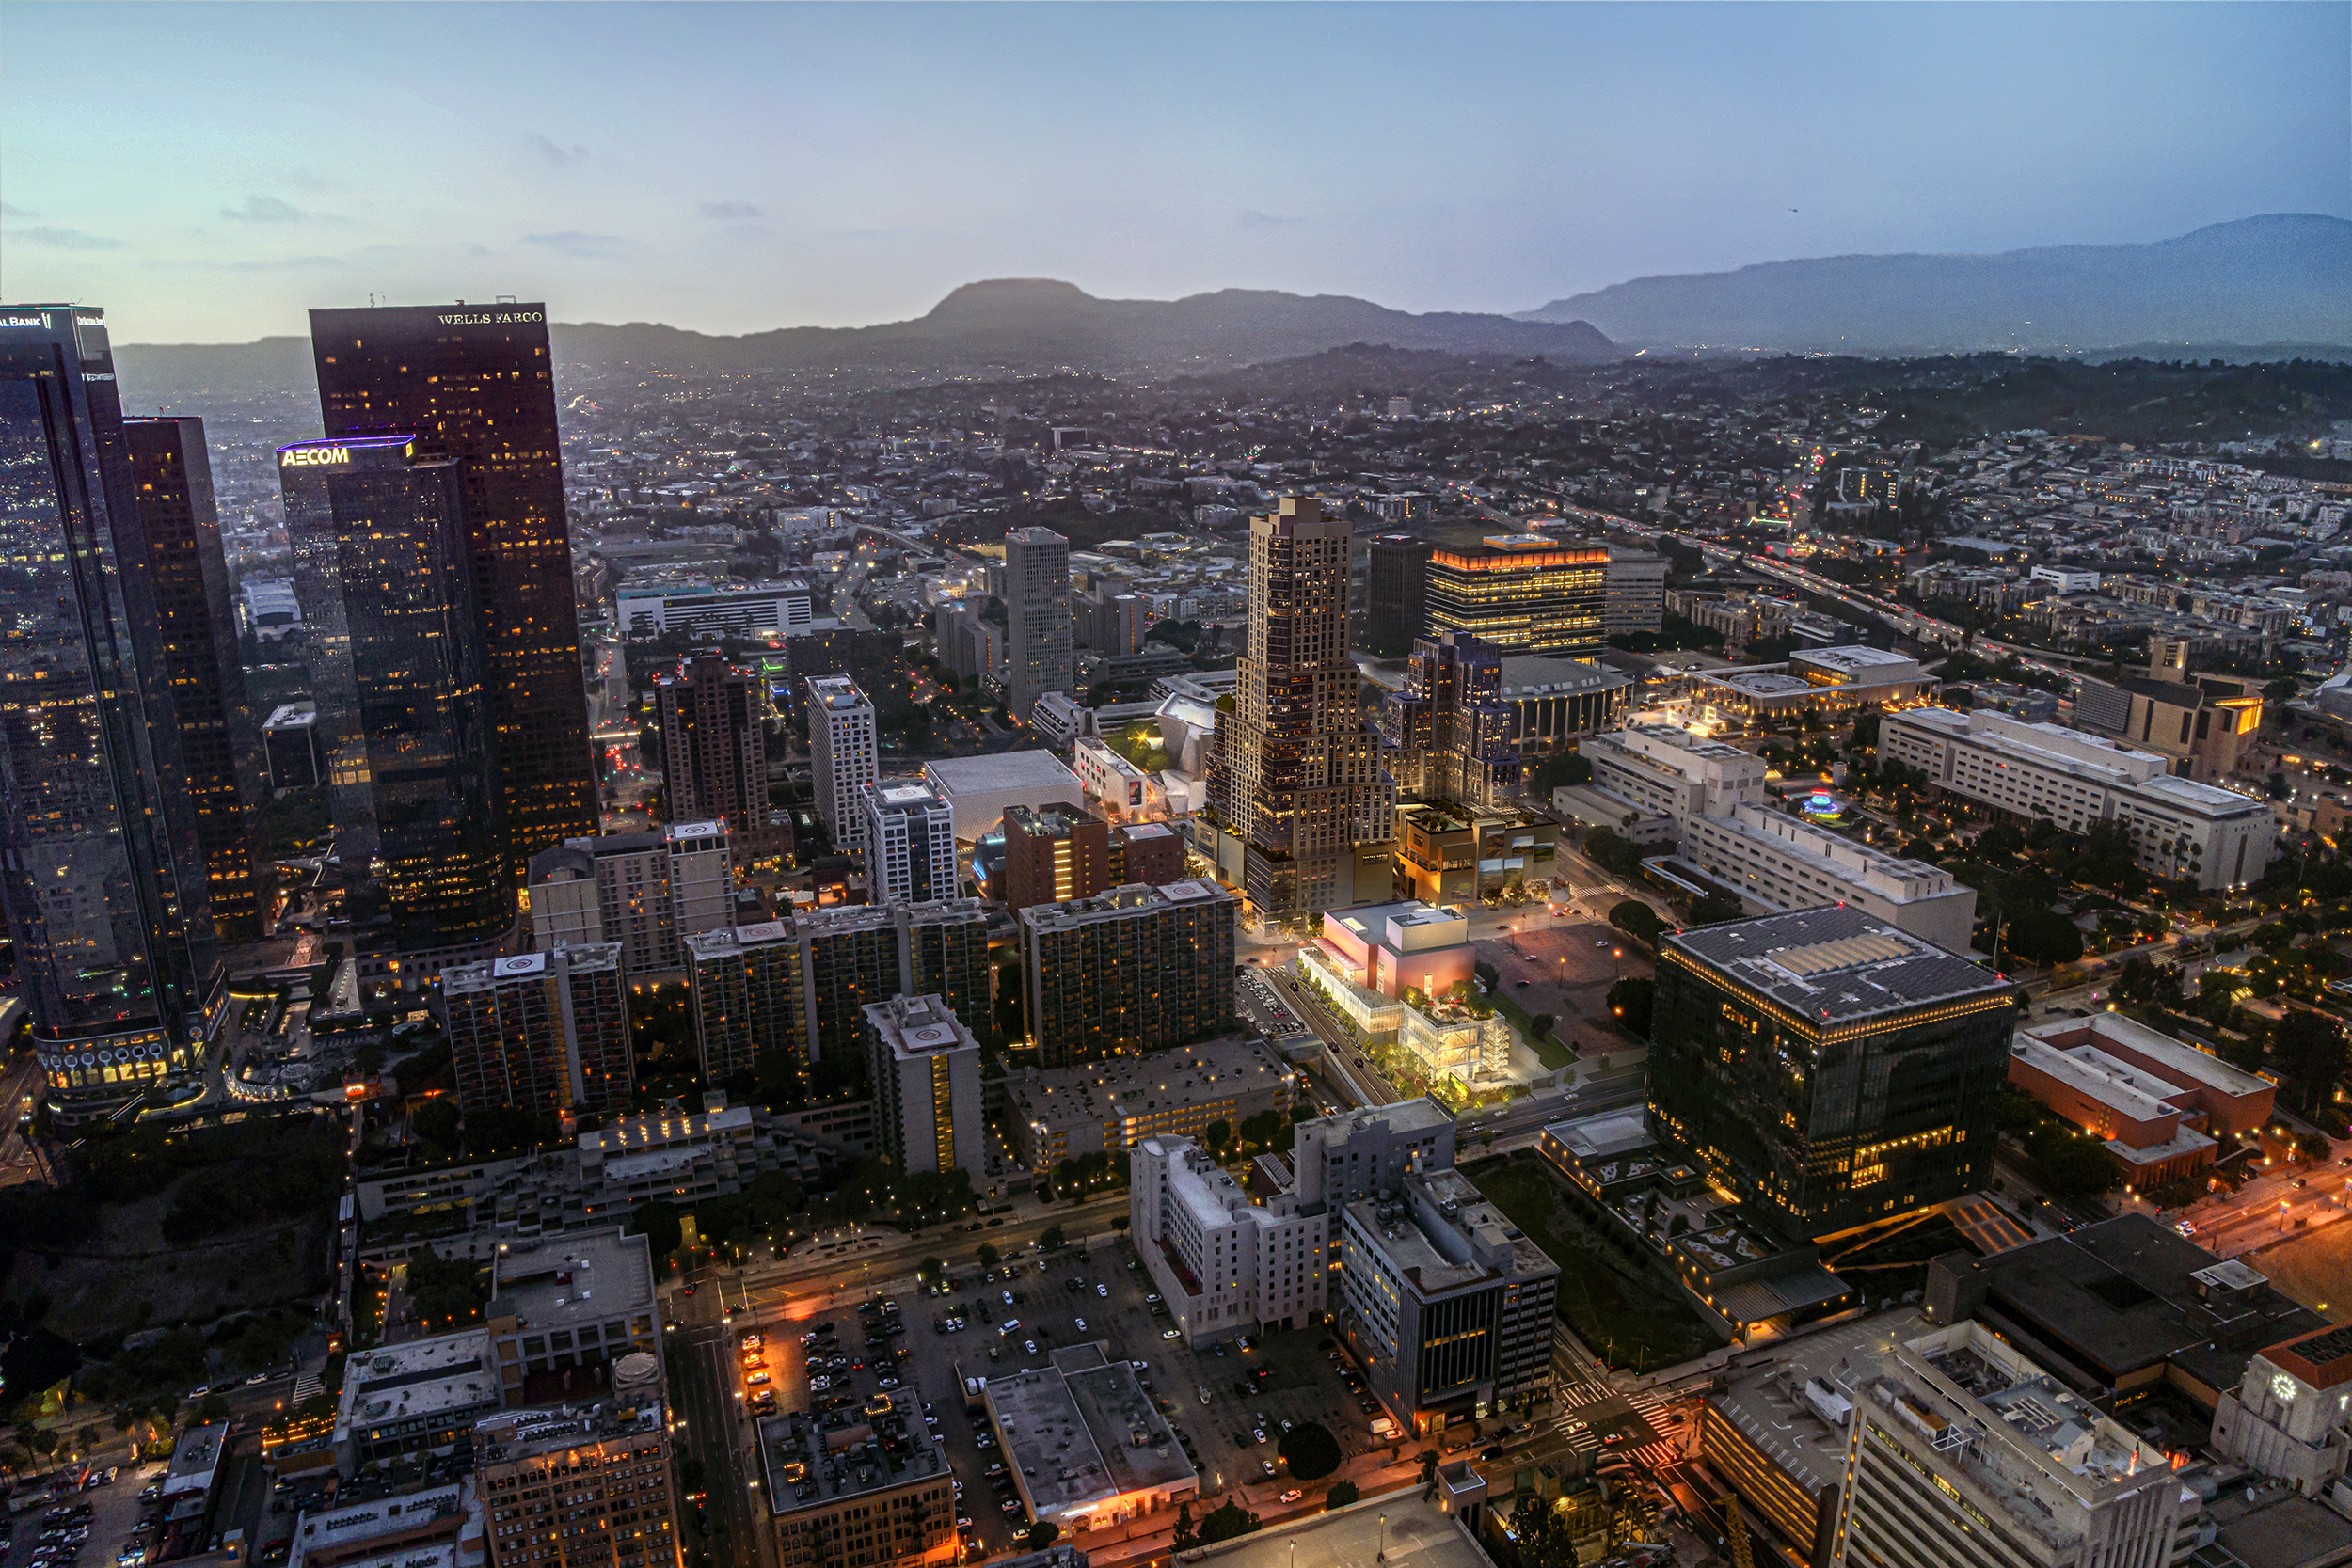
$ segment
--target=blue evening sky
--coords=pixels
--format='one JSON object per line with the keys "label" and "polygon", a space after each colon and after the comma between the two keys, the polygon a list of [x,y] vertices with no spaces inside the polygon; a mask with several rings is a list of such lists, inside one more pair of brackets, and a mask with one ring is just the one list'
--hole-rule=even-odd
{"label": "blue evening sky", "polygon": [[974,278],[1053,276],[1102,295],[1165,297],[1232,285],[1357,294],[1406,309],[1513,310],[1640,275],[1857,251],[1984,251],[2048,244],[2147,241],[2266,211],[2352,214],[2352,9],[2343,5],[50,5],[10,0],[0,10],[0,297],[102,303],[123,341],[213,341],[305,330],[308,305],[544,297],[555,320],[654,320],[719,332],[904,319]]}

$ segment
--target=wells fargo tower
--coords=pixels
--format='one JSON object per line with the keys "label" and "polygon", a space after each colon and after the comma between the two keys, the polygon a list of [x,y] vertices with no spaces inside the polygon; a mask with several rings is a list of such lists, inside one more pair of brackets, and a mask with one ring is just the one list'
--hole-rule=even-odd
{"label": "wells fargo tower", "polygon": [[398,433],[416,436],[418,462],[445,458],[457,465],[493,720],[509,876],[519,884],[532,854],[597,830],[598,817],[580,660],[551,364],[544,306],[501,305],[318,309],[310,312],[325,432],[332,438]]}
{"label": "wells fargo tower", "polygon": [[[1358,903],[1358,862],[1384,872],[1393,831],[1394,792],[1377,762],[1377,742],[1359,713],[1359,673],[1350,659],[1347,642],[1351,529],[1343,518],[1326,518],[1311,496],[1283,499],[1277,512],[1250,518],[1248,634],[1231,715],[1219,716],[1212,777],[1212,804],[1241,842],[1243,892],[1261,919],[1283,921]],[[1391,891],[1384,885],[1368,891],[1385,900]]]}

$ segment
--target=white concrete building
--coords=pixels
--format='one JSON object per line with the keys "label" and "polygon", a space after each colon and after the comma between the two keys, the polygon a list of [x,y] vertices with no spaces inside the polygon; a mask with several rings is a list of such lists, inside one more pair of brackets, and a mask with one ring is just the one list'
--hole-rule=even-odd
{"label": "white concrete building", "polygon": [[2164,1449],[2146,1443],[1973,1321],[1897,1346],[1890,1369],[1827,1386],[1846,1404],[1847,1459],[1832,1539],[1832,1568],[1891,1564],[2000,1564],[2031,1568],[2167,1568],[2201,1506],[2195,1494],[2181,1484]]}
{"label": "white concrete building", "polygon": [[813,676],[805,678],[815,807],[837,850],[863,845],[864,821],[859,803],[861,787],[878,779],[878,747],[876,712],[866,693],[848,676]]}
{"label": "white concrete building", "polygon": [[2032,567],[2027,580],[2048,584],[2059,594],[2096,591],[2101,585],[2102,578],[2099,572],[2043,564]]}
{"label": "white concrete building", "polygon": [[2262,1351],[2250,1359],[2239,1386],[2220,1395],[2211,1433],[2215,1449],[2264,1474],[2286,1480],[2307,1498],[2344,1491],[2342,1481],[2352,1455],[2352,1327],[2332,1325]]}
{"label": "white concrete building", "polygon": [[1232,1176],[1188,1137],[1163,1134],[1145,1138],[1132,1153],[1131,1219],[1136,1244],[1186,1343],[1196,1347],[1239,1333],[1300,1326],[1324,1309],[1327,1284],[1327,1214],[1319,1207],[1310,1213],[1294,1195],[1279,1195],[1263,1204],[1253,1203]]}
{"label": "white concrete building", "polygon": [[960,1168],[977,1176],[984,1168],[984,1111],[979,1044],[972,1034],[939,997],[895,995],[864,1007],[870,1082],[877,1099],[877,1140],[884,1156],[903,1172],[949,1172]]}
{"label": "white concrete building", "polygon": [[922,776],[937,789],[953,809],[956,837],[968,842],[999,829],[1005,809],[1015,804],[1040,806],[1057,801],[1076,806],[1084,800],[1083,786],[1072,770],[1049,752],[1034,750],[965,757],[931,759],[924,764]]}
{"label": "white concrete building", "polygon": [[1643,814],[1672,818],[1686,861],[1739,894],[1752,913],[1765,912],[1848,903],[1947,950],[1965,953],[1973,927],[1976,892],[1934,865],[1892,856],[1774,808],[1766,799],[1764,759],[1729,744],[1701,738],[1670,725],[1639,725],[1588,738],[1580,749],[1594,766],[1594,788]]}
{"label": "white concrete building", "polygon": [[960,887],[952,809],[933,786],[919,779],[864,784],[858,792],[869,898],[876,903],[921,902],[957,897]]}
{"label": "white concrete building", "polygon": [[1918,768],[1939,787],[2026,821],[2042,816],[2075,833],[2105,818],[2122,821],[2132,834],[2140,866],[2158,877],[2190,877],[2205,892],[2240,886],[2261,879],[2275,845],[2277,826],[2266,803],[2221,787],[2170,775],[2168,758],[2053,723],[2027,723],[1998,713],[1924,707],[1883,716],[1879,745],[1882,756]]}

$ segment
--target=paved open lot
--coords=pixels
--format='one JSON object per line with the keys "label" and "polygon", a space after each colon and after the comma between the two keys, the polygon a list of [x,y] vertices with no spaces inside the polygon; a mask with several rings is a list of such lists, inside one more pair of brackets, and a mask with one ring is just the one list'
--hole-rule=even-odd
{"label": "paved open lot", "polygon": [[1495,966],[1502,993],[1533,1015],[1550,1012],[1559,1022],[1552,1032],[1584,1056],[1623,1049],[1629,1041],[1613,1028],[1606,997],[1611,987],[1621,977],[1651,974],[1649,956],[1613,927],[1598,922],[1576,921],[1533,929],[1516,928],[1475,942],[1480,959]]}

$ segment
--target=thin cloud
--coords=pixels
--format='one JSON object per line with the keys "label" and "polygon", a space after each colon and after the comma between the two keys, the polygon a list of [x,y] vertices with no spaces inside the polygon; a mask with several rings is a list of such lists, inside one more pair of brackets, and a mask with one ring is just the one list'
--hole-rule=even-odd
{"label": "thin cloud", "polygon": [[558,143],[543,134],[534,133],[528,138],[531,145],[544,157],[550,166],[559,170],[585,161],[590,153],[583,145],[576,144],[567,147]]}
{"label": "thin cloud", "polygon": [[221,216],[234,221],[260,223],[299,223],[317,216],[278,198],[261,195],[248,195],[242,209],[223,209]]}
{"label": "thin cloud", "polygon": [[477,245],[469,248],[469,255],[473,258],[486,258],[495,254],[489,247]]}
{"label": "thin cloud", "polygon": [[1257,209],[1241,210],[1236,216],[1236,227],[1248,229],[1283,226],[1296,222],[1296,219],[1268,214]]}
{"label": "thin cloud", "polygon": [[14,243],[53,249],[81,251],[111,250],[124,248],[126,242],[116,238],[92,234],[73,229],[47,227],[10,230],[8,237]]}
{"label": "thin cloud", "polygon": [[38,216],[37,213],[23,209],[5,202],[0,202],[0,217],[16,218],[28,218]]}
{"label": "thin cloud", "polygon": [[734,201],[702,202],[698,208],[699,214],[706,219],[733,222],[756,220],[762,215],[760,208],[752,204]]}
{"label": "thin cloud", "polygon": [[329,255],[314,254],[279,259],[233,261],[226,261],[214,259],[186,259],[159,261],[151,264],[167,270],[227,271],[252,273],[342,267],[347,259]]}
{"label": "thin cloud", "polygon": [[620,253],[616,247],[625,243],[618,237],[570,230],[551,233],[523,235],[524,243],[577,259],[619,259]]}

